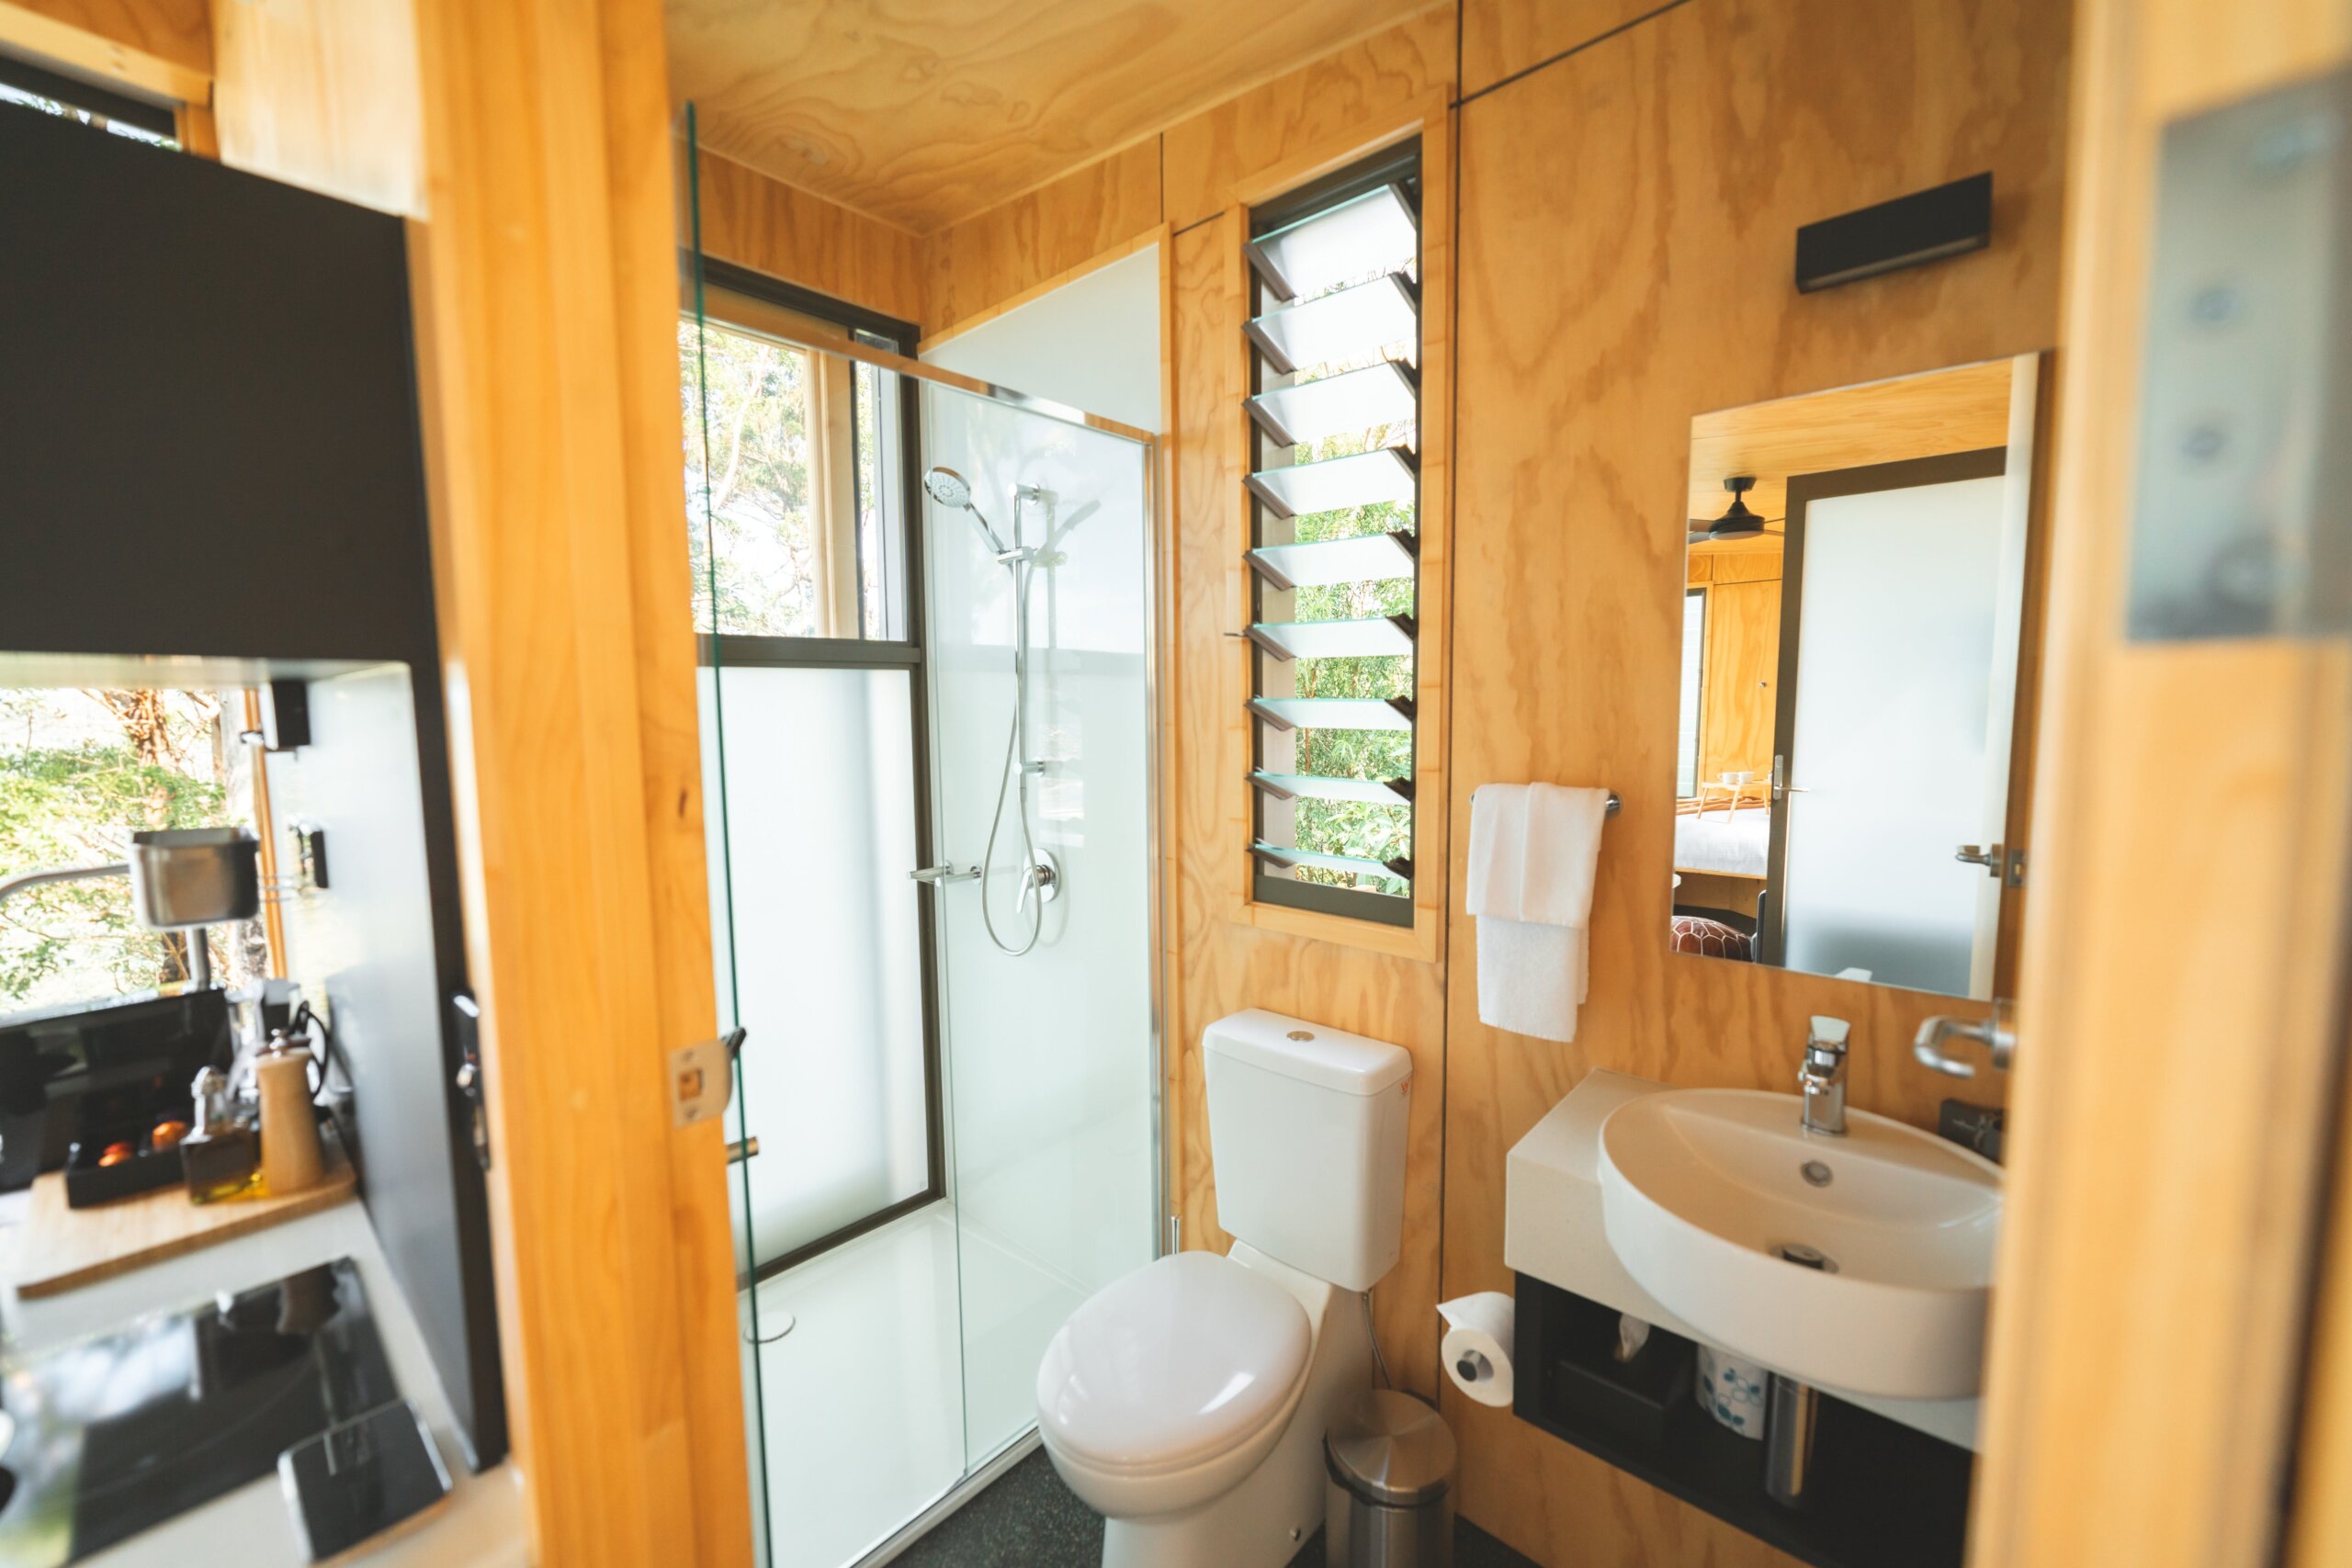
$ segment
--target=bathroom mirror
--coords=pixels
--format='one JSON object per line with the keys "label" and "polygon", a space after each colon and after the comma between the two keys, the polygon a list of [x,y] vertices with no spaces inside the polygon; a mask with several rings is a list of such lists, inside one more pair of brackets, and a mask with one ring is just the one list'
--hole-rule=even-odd
{"label": "bathroom mirror", "polygon": [[1670,946],[1683,953],[1982,999],[2015,991],[2010,978],[2030,864],[2024,840],[2032,728],[2019,716],[2038,644],[2039,544],[2031,513],[2034,414],[2040,356],[2030,355],[1701,415],[1692,423],[1676,749]]}

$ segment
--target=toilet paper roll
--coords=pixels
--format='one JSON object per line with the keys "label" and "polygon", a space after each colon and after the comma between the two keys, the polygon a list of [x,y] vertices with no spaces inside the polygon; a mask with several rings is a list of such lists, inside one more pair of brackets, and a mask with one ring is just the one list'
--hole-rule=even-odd
{"label": "toilet paper roll", "polygon": [[1471,1398],[1490,1406],[1508,1407],[1512,1404],[1514,1381],[1512,1362],[1515,1309],[1512,1296],[1489,1291],[1440,1303],[1438,1310],[1449,1327],[1442,1342],[1442,1360],[1450,1378]]}

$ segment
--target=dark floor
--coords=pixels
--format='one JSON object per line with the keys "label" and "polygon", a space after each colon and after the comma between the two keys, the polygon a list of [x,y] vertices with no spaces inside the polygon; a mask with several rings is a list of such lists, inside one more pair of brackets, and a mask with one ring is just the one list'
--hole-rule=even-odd
{"label": "dark floor", "polygon": [[[895,1561],[905,1568],[1099,1568],[1102,1541],[1102,1521],[1065,1487],[1042,1450],[1032,1453]],[[1465,1521],[1457,1521],[1453,1568],[1536,1568],[1532,1562]],[[1294,1562],[1294,1568],[1322,1568],[1323,1548],[1320,1533],[1310,1539]]]}

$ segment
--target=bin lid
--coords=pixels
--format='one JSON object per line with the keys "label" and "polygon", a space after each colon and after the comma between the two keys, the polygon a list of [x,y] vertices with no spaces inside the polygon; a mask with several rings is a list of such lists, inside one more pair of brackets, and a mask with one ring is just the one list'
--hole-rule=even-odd
{"label": "bin lid", "polygon": [[1436,1410],[1408,1393],[1375,1389],[1344,1404],[1329,1428],[1324,1448],[1332,1476],[1359,1498],[1385,1506],[1410,1506],[1442,1498],[1453,1482],[1456,1465],[1456,1445],[1449,1428]]}

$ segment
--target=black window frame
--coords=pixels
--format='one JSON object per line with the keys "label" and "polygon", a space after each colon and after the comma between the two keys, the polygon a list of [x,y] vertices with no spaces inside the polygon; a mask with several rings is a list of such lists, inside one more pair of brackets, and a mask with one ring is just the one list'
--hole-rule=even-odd
{"label": "black window frame", "polygon": [[[1420,816],[1418,795],[1406,799],[1408,860],[1414,864],[1401,895],[1303,881],[1271,871],[1250,846],[1251,901],[1409,930],[1416,924]],[[1316,213],[1390,185],[1404,186],[1417,217],[1421,211],[1424,188],[1420,139],[1416,136],[1249,209],[1248,242]],[[1414,455],[1412,618],[1422,621],[1422,585],[1418,544],[1423,519],[1419,456],[1425,442],[1417,389]],[[1426,243],[1417,243],[1413,266],[1417,308],[1413,363],[1419,386],[1426,333],[1417,313]],[[1278,301],[1270,300],[1266,281],[1254,266],[1248,268],[1247,318],[1253,319]],[[1265,391],[1266,359],[1254,344],[1247,344],[1246,399]],[[1266,794],[1250,788],[1250,845],[1265,844]],[[1251,420],[1249,434],[1247,471],[1261,470],[1271,437]],[[1269,584],[1255,571],[1250,572],[1250,622],[1261,623]],[[1421,716],[1415,709],[1408,733],[1408,779],[1418,778]],[[1253,772],[1264,769],[1266,723],[1252,713],[1250,762]],[[1263,502],[1251,497],[1249,548],[1262,545],[1267,513]],[[1250,692],[1253,698],[1262,692],[1268,652],[1252,644]],[[1421,667],[1421,652],[1417,640],[1410,656],[1416,687]]]}
{"label": "black window frame", "polygon": [[[696,626],[697,662],[703,667],[904,670],[910,675],[916,853],[920,866],[936,863],[931,750],[931,694],[924,624],[926,510],[919,504],[922,452],[919,384],[913,377],[899,376],[899,516],[903,529],[905,636],[899,638],[819,637],[730,634]],[[944,1110],[937,912],[933,898],[917,899],[925,1086],[927,1181],[923,1189],[753,1267],[741,1287],[766,1280],[946,1197]],[[707,310],[708,291],[729,293],[842,327],[858,343],[912,359],[920,340],[918,326],[724,261],[697,256],[702,319],[718,329],[760,333]],[[762,1048],[757,1035],[746,1039],[747,1052]],[[853,449],[858,414],[853,401]],[[824,344],[801,345],[821,354]]]}

